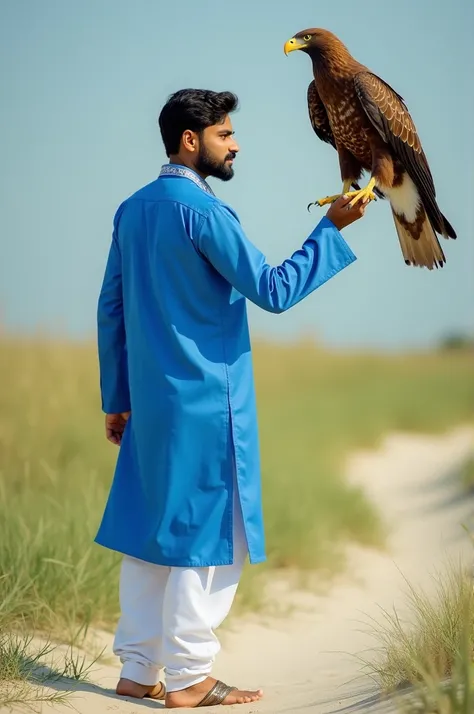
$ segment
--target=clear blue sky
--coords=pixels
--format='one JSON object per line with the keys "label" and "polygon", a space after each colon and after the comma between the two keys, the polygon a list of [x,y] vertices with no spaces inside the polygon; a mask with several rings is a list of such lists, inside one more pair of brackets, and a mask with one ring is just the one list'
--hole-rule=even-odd
{"label": "clear blue sky", "polygon": [[305,333],[334,346],[363,346],[400,349],[428,346],[451,330],[474,331],[474,179],[472,125],[474,109],[472,29],[474,25],[473,4],[467,1],[402,0],[371,4],[342,0],[334,4],[303,0],[240,0],[234,3],[211,0],[0,0],[1,115],[0,120],[1,193],[0,321],[18,330],[59,329],[75,336],[94,335],[96,302],[109,244],[113,213],[122,199],[155,177],[165,159],[157,124],[157,115],[168,94],[184,85],[236,91],[242,107],[232,120],[242,150],[235,165],[236,177],[226,185],[212,180],[213,188],[237,209],[248,235],[275,265],[298,249],[324,210],[306,211],[307,202],[340,189],[337,154],[313,135],[307,116],[306,89],[312,75],[309,59],[300,52],[285,58],[282,44],[294,33],[309,26],[327,27],[340,36],[357,59],[387,80],[404,96],[417,126],[435,178],[440,205],[458,232],[457,242],[443,242],[448,262],[443,271],[424,271],[404,266],[388,204],[380,201],[370,206],[365,219],[344,234],[360,260],[285,315],[273,316],[249,306],[253,334],[285,339]]}

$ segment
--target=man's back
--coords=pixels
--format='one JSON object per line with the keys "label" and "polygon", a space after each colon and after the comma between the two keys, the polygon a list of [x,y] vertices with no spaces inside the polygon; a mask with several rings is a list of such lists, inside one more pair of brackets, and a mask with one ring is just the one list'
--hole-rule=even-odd
{"label": "man's back", "polygon": [[[212,379],[212,375],[222,376],[222,365],[226,360],[225,337],[235,334],[236,319],[239,324],[245,317],[245,299],[215,270],[198,250],[195,240],[205,219],[218,199],[203,190],[191,180],[165,175],[141,189],[123,203],[116,214],[117,240],[121,261],[123,304],[129,368],[132,379],[131,401],[134,406],[133,375],[140,372],[140,366],[150,360],[154,363],[157,382],[149,389],[170,387],[176,382],[188,379],[188,388],[196,379],[198,384]],[[240,357],[234,352],[232,362]]]}

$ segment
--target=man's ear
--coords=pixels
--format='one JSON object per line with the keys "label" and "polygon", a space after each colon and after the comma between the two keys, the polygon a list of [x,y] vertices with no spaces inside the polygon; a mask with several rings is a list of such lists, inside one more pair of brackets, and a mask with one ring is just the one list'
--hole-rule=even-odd
{"label": "man's ear", "polygon": [[194,152],[197,150],[198,144],[197,137],[196,133],[190,130],[185,130],[183,133],[181,141],[182,141],[183,146],[187,151]]}

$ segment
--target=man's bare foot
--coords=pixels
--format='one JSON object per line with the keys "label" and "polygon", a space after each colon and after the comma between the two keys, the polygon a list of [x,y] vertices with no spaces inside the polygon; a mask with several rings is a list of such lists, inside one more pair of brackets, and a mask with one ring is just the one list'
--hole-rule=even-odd
{"label": "man's bare foot", "polygon": [[116,689],[116,693],[121,696],[127,696],[141,699],[147,697],[155,699],[165,699],[166,691],[164,684],[161,682],[155,685],[149,686],[140,684],[128,679],[121,678],[118,683]]}
{"label": "man's bare foot", "polygon": [[[173,692],[166,693],[165,707],[169,708],[192,708],[197,707],[215,685],[217,680],[209,676],[207,679],[200,683],[189,688]],[[263,690],[251,691],[232,689],[220,703],[227,705],[251,703],[260,699],[263,695]]]}

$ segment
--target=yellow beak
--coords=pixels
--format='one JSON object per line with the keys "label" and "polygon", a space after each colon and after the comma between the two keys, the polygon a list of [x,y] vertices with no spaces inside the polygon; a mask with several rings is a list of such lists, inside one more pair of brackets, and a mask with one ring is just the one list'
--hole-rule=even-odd
{"label": "yellow beak", "polygon": [[293,37],[286,42],[284,46],[284,52],[287,56],[290,52],[303,49],[307,45]]}

